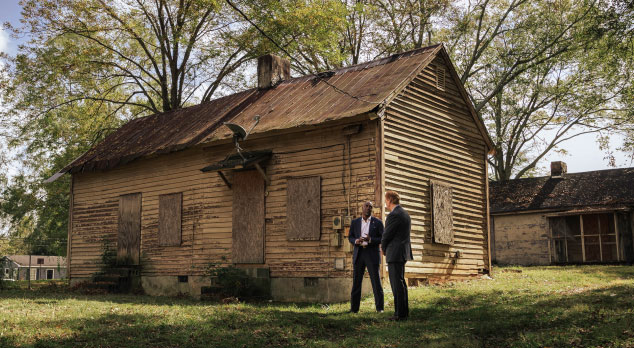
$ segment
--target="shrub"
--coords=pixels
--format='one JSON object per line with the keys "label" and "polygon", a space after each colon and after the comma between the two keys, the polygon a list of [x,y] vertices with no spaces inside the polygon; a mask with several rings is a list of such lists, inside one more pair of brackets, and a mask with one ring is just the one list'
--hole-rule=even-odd
{"label": "shrub", "polygon": [[268,297],[268,290],[265,284],[257,279],[251,277],[243,270],[232,266],[220,267],[212,264],[208,268],[207,273],[211,279],[211,293],[224,297],[251,298],[261,298]]}

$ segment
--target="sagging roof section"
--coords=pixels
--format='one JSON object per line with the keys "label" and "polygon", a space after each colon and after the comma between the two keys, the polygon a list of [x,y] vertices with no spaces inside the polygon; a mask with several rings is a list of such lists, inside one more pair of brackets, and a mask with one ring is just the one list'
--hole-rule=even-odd
{"label": "sagging roof section", "polygon": [[[109,169],[140,157],[177,151],[200,144],[231,137],[229,130],[221,127],[224,121],[249,126],[256,115],[260,115],[260,122],[252,133],[257,133],[317,124],[358,115],[380,108],[409,83],[439,52],[448,57],[443,45],[435,45],[398,54],[385,58],[327,72],[290,79],[268,89],[251,89],[190,107],[160,114],[156,114],[130,121],[63,169],[47,181],[54,181],[60,174]],[[492,144],[483,124],[478,124],[490,149]],[[475,121],[482,122],[474,113]]]}
{"label": "sagging roof section", "polygon": [[575,173],[567,173],[561,178],[542,177],[511,180],[504,182],[490,182],[490,201],[492,214],[501,213],[552,210],[561,210],[599,208],[618,208],[626,206],[634,206],[634,168],[626,168]]}

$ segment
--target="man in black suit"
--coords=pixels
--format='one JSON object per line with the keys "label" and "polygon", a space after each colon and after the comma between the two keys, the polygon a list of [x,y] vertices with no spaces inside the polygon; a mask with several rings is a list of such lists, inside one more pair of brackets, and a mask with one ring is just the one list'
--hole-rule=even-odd
{"label": "man in black suit", "polygon": [[381,220],[371,216],[373,206],[371,202],[365,202],[363,208],[363,216],[352,221],[349,233],[349,242],[354,245],[353,260],[353,284],[351,294],[351,307],[350,312],[355,313],[359,311],[362,283],[366,267],[368,270],[374,295],[376,311],[382,312],[384,308],[384,296],[379,273],[380,261],[380,253],[379,246],[381,242],[384,228]]}
{"label": "man in black suit", "polygon": [[395,312],[395,316],[390,320],[406,320],[409,315],[407,286],[404,275],[406,262],[413,259],[410,240],[411,220],[408,214],[400,205],[400,198],[397,192],[391,191],[386,191],[385,196],[386,204],[386,208],[391,211],[387,218],[385,230],[382,240],[381,247],[386,256],[386,261],[388,265],[388,270],[390,282],[394,298]]}

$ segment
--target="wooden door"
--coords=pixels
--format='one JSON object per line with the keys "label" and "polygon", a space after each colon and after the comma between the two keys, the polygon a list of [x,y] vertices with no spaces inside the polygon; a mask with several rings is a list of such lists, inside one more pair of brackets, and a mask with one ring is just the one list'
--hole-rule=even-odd
{"label": "wooden door", "polygon": [[134,193],[120,196],[119,201],[118,224],[117,263],[121,265],[139,265],[141,228],[141,193]]}
{"label": "wooden door", "polygon": [[232,259],[233,263],[264,263],[264,245],[265,213],[264,204],[265,183],[260,173],[255,171],[234,172],[232,185],[233,193],[232,228],[232,242],[233,246]]}

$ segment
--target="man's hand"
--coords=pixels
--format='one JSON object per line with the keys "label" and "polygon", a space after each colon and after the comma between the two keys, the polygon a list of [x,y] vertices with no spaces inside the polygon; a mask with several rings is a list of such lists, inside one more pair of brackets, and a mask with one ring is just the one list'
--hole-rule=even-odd
{"label": "man's hand", "polygon": [[362,242],[362,240],[360,239],[356,239],[355,241],[355,245],[360,245]]}

